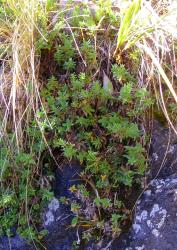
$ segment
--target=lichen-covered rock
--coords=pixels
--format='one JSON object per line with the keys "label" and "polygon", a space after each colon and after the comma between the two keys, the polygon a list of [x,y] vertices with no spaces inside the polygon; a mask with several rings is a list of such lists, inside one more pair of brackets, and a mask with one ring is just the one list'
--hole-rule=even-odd
{"label": "lichen-covered rock", "polygon": [[161,123],[155,120],[154,119],[153,125],[151,142],[150,153],[150,170],[149,179],[158,178],[164,178],[177,172],[177,157],[176,159],[177,151],[177,136],[174,131],[170,130],[169,128],[165,128]]}
{"label": "lichen-covered rock", "polygon": [[[136,212],[132,227],[129,234],[124,241],[124,244],[117,241],[117,249],[128,250],[172,250],[177,249],[177,174],[171,176],[166,179],[157,179],[152,181],[148,189],[144,193],[138,203],[136,208]],[[121,243],[122,245],[120,248]]]}
{"label": "lichen-covered rock", "polygon": [[68,190],[71,186],[79,184],[81,181],[79,175],[81,171],[81,167],[76,164],[71,165],[66,165],[56,171],[56,178],[54,188],[55,196],[48,205],[48,206],[44,214],[43,219],[44,228],[48,230],[49,232],[48,236],[45,239],[44,246],[49,250],[70,250],[74,249],[72,246],[74,241],[79,241],[79,233],[77,230],[70,227],[72,218],[73,218],[73,214],[70,209],[70,205],[66,205],[60,202],[59,199],[61,197],[65,197],[71,201],[73,201],[77,198]]}
{"label": "lichen-covered rock", "polygon": [[35,248],[35,247],[29,244],[26,240],[22,239],[19,235],[14,235],[16,236],[10,237],[4,236],[0,237],[0,250],[34,250]]}

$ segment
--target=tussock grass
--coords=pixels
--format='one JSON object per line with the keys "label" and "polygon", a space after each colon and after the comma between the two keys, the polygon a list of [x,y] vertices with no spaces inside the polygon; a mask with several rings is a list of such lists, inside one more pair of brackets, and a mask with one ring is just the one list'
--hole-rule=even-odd
{"label": "tussock grass", "polygon": [[[143,72],[139,74],[148,76],[147,81],[154,84],[153,87],[155,90],[157,100],[169,124],[173,129],[177,134],[177,132],[169,116],[166,106],[162,85],[165,84],[169,90],[171,95],[176,103],[177,105],[177,95],[174,88],[176,73],[176,56],[174,50],[177,37],[177,29],[176,25],[177,17],[177,5],[176,1],[152,1],[134,0],[129,5],[127,9],[121,9],[120,11],[121,21],[120,28],[118,32],[117,44],[114,55],[118,62],[121,61],[121,57],[122,53],[134,46],[138,47],[142,57]],[[166,73],[169,64],[171,75]]]}
{"label": "tussock grass", "polygon": [[22,147],[24,142],[23,135],[23,129],[25,125],[30,119],[32,110],[35,112],[39,103],[39,83],[37,77],[38,59],[36,53],[35,43],[36,39],[41,32],[38,27],[38,22],[41,15],[45,15],[46,14],[41,12],[43,11],[40,1],[36,0],[29,1],[25,0],[18,0],[16,1],[8,0],[3,3],[1,9],[4,15],[4,19],[0,18],[0,28],[2,53],[3,53],[2,57],[1,92],[1,105],[3,108],[4,115],[0,130],[2,135],[4,134],[9,125],[14,132],[16,144],[18,148]]}

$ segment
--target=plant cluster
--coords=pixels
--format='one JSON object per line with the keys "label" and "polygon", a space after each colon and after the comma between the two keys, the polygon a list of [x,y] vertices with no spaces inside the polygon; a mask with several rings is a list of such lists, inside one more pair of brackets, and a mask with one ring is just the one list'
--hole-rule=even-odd
{"label": "plant cluster", "polygon": [[[130,212],[126,206],[126,195],[122,196],[122,192],[130,190],[135,183],[140,187],[141,177],[144,173],[146,164],[145,152],[140,139],[142,135],[138,120],[142,115],[151,105],[152,101],[148,93],[145,88],[137,88],[135,79],[122,65],[112,64],[112,75],[116,83],[123,81],[124,85],[120,87],[120,92],[111,93],[109,88],[105,88],[102,83],[98,80],[93,81],[90,76],[85,73],[75,74],[71,74],[69,81],[66,83],[59,83],[55,77],[51,77],[41,94],[44,99],[45,106],[44,109],[47,110],[47,116],[50,124],[52,124],[52,139],[47,141],[52,148],[58,149],[65,161],[71,162],[75,158],[83,168],[81,176],[85,184],[77,186],[70,187],[70,191],[80,198],[80,204],[76,203],[71,204],[71,209],[76,215],[71,224],[85,226],[89,228],[87,236],[92,234],[95,230],[101,233],[112,234],[120,233],[121,227],[130,216]],[[43,118],[41,109],[41,122],[46,133],[50,133],[50,128]],[[55,55],[58,56],[58,50]]]}
{"label": "plant cluster", "polygon": [[0,235],[4,235],[13,236],[16,231],[22,236],[30,240],[35,240],[37,241],[45,236],[47,232],[44,230],[37,230],[33,223],[38,224],[40,223],[39,214],[41,210],[50,200],[53,196],[53,192],[50,191],[48,185],[42,185],[41,179],[36,171],[37,159],[34,153],[16,152],[16,155],[12,154],[10,148],[1,147],[0,159],[1,173],[1,179],[0,202]]}

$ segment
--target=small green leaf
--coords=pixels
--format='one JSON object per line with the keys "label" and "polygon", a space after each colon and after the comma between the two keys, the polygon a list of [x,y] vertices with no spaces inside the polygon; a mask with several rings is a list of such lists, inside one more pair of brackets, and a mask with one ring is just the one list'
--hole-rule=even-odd
{"label": "small green leaf", "polygon": [[71,222],[72,227],[75,227],[77,225],[78,221],[78,217],[74,217]]}
{"label": "small green leaf", "polygon": [[121,100],[123,104],[127,103],[131,103],[132,99],[132,94],[131,96],[132,88],[132,83],[128,83],[126,84],[121,88],[120,93],[119,100]]}

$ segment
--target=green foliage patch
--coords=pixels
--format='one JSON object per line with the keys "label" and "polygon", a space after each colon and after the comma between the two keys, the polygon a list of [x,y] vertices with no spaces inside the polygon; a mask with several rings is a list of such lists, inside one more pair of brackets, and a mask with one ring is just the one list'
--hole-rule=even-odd
{"label": "green foliage patch", "polygon": [[[148,92],[143,88],[136,88],[136,80],[126,69],[123,65],[119,65],[112,64],[112,74],[117,83],[121,72],[121,77],[125,78],[125,84],[121,87],[119,92],[112,94],[109,90],[103,87],[103,83],[99,80],[92,80],[89,74],[85,73],[75,74],[71,74],[68,83],[59,83],[55,77],[51,77],[41,94],[44,99],[45,107],[44,109],[48,111],[47,117],[52,127],[53,138],[47,142],[52,148],[58,149],[63,158],[67,162],[72,162],[73,159],[77,160],[83,167],[83,171],[81,177],[84,181],[84,185],[75,186],[70,188],[71,192],[80,197],[80,202],[71,204],[71,209],[76,215],[72,222],[72,226],[87,226],[89,229],[89,235],[102,234],[115,235],[120,233],[123,224],[130,215],[130,211],[126,206],[126,190],[130,190],[134,184],[140,187],[141,177],[144,173],[146,166],[146,157],[145,150],[141,143],[141,138],[142,132],[139,125],[139,119],[150,106],[152,102],[145,103],[144,99],[148,97]],[[94,212],[89,215],[87,209],[88,206]],[[105,231],[106,224],[110,230]],[[124,192],[124,198],[122,198],[122,192]],[[40,123],[45,123],[42,119]],[[49,133],[49,128],[46,129]]]}

